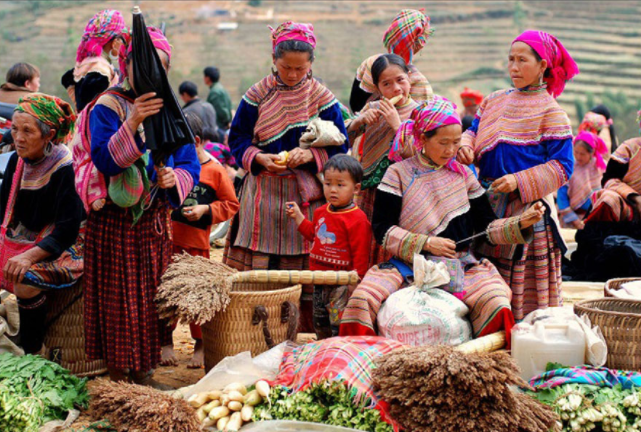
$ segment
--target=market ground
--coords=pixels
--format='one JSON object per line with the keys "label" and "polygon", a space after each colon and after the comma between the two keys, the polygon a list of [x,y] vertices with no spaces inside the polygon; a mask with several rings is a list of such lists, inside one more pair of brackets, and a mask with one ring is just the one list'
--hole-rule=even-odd
{"label": "market ground", "polygon": [[[194,384],[204,376],[204,369],[190,369],[186,367],[193,351],[193,341],[190,335],[189,326],[180,323],[174,333],[174,345],[179,365],[170,367],[159,367],[155,372],[154,379],[177,388],[188,386]],[[603,283],[564,283],[563,288],[564,307],[571,307],[576,302],[580,300],[603,297]],[[80,418],[73,425],[69,432],[80,432],[94,421],[87,413],[82,413]],[[218,261],[222,260],[223,248],[211,248],[211,258]],[[311,339],[311,334],[299,335],[299,342],[305,342]],[[574,235],[564,236],[571,247]],[[88,383],[90,388],[93,380]]]}

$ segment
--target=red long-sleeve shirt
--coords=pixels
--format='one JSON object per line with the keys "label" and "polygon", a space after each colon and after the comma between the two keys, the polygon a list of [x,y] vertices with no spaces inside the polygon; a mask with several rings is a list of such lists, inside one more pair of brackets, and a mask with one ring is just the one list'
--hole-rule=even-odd
{"label": "red long-sleeve shirt", "polygon": [[306,219],[299,225],[298,230],[305,238],[313,243],[310,253],[310,270],[356,270],[362,279],[368,269],[368,264],[372,239],[372,232],[371,225],[363,211],[355,206],[349,209],[336,211],[330,211],[329,203],[315,210],[313,223]]}

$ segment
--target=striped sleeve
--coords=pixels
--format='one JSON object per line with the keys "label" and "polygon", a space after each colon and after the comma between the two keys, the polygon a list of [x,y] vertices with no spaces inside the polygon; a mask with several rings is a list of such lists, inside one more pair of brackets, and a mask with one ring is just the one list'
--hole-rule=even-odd
{"label": "striped sleeve", "polygon": [[490,223],[487,229],[487,236],[489,242],[495,245],[520,244],[529,243],[533,238],[533,230],[532,228],[522,231],[520,227],[520,216],[510,217],[511,218],[498,219]]}

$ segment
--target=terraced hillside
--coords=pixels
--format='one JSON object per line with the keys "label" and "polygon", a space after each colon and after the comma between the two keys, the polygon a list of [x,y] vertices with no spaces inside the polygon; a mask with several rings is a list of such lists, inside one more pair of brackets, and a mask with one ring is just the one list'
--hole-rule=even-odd
{"label": "terraced hillside", "polygon": [[[637,25],[641,17],[641,1],[473,1],[432,1],[422,2],[332,1],[262,1],[259,7],[251,7],[244,1],[201,2],[197,1],[15,2],[0,2],[0,74],[16,61],[27,60],[40,66],[43,73],[43,91],[66,96],[58,81],[62,73],[73,65],[75,49],[85,23],[98,10],[109,6],[128,12],[135,3],[140,3],[149,24],[165,21],[175,52],[170,79],[176,85],[184,79],[191,79],[200,85],[204,95],[201,73],[203,66],[215,64],[221,68],[224,82],[236,102],[248,87],[270,71],[271,62],[268,24],[274,26],[287,19],[314,22],[319,41],[314,73],[322,78],[340,99],[347,101],[355,69],[364,58],[382,50],[382,36],[393,16],[403,7],[424,8],[431,17],[435,34],[414,62],[432,83],[436,92],[457,100],[460,89],[465,85],[488,92],[510,85],[505,71],[507,52],[511,41],[521,29],[536,28],[552,32],[560,38],[578,62],[582,73],[567,87],[560,101],[577,123],[575,101],[583,102],[590,92],[597,103],[607,93],[623,92],[629,104],[637,106],[641,100],[641,32]],[[616,119],[619,125],[629,125],[624,132],[625,137],[637,133],[632,113],[629,108]],[[222,22],[238,22],[236,31],[219,31],[216,26]]]}

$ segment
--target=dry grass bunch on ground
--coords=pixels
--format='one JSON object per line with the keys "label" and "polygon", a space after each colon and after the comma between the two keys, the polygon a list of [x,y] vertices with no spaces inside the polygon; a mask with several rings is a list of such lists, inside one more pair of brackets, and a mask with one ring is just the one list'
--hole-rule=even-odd
{"label": "dry grass bunch on ground", "polygon": [[97,380],[90,390],[91,399],[90,406],[92,416],[97,419],[107,419],[113,427],[120,431],[161,432],[194,432],[202,430],[193,408],[185,401],[181,399],[176,399],[167,394],[146,386],[124,383],[118,383],[107,380]]}
{"label": "dry grass bunch on ground", "polygon": [[490,430],[494,431],[547,432],[554,429],[557,418],[550,408],[528,396],[511,390],[508,385],[527,387],[527,383],[520,378],[518,368],[509,355],[503,352],[484,354],[464,354],[450,347],[414,347],[403,350],[398,350],[381,357],[374,372],[374,382],[377,390],[384,400],[390,403],[392,416],[405,428],[412,431],[459,432]]}
{"label": "dry grass bunch on ground", "polygon": [[237,271],[224,264],[184,253],[174,257],[163,276],[155,299],[160,317],[168,319],[174,323],[180,320],[186,323],[193,323],[201,325],[209,321],[220,311],[224,311],[230,301],[229,293],[232,287],[231,276]]}

